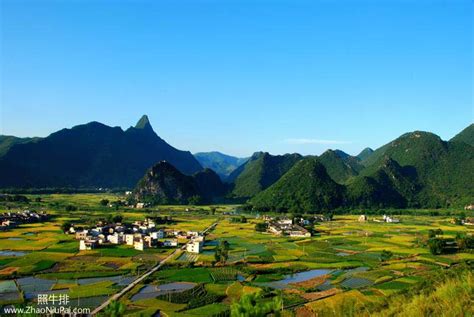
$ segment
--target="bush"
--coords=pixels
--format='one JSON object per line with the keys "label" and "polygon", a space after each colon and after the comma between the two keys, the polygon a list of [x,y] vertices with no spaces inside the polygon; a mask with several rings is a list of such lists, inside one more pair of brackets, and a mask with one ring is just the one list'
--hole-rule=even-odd
{"label": "bush", "polygon": [[65,208],[66,211],[76,211],[77,209],[77,207],[73,205],[67,205]]}
{"label": "bush", "polygon": [[268,226],[268,224],[266,223],[257,223],[255,226],[255,230],[259,232],[265,232],[267,230]]}

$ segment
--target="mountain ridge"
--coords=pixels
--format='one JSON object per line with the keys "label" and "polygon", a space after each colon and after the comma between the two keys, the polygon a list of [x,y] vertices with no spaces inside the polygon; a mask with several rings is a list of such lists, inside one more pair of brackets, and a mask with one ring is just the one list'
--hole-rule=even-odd
{"label": "mountain ridge", "polygon": [[184,173],[191,174],[203,168],[195,159],[190,152],[178,150],[167,143],[155,133],[148,121],[139,120],[140,128],[131,127],[124,131],[119,127],[111,127],[95,121],[54,132],[48,136],[37,141],[12,145],[5,154],[0,157],[0,187],[5,188],[33,188],[70,187],[74,188],[121,187],[133,187],[147,169],[159,160],[168,160]]}

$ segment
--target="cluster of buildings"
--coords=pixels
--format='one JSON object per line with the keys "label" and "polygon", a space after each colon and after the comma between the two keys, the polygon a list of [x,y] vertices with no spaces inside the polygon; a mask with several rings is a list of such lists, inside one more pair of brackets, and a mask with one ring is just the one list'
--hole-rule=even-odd
{"label": "cluster of buildings", "polygon": [[[382,219],[380,219],[374,218],[373,221],[376,222],[397,223],[401,222],[400,221],[400,219],[391,216],[385,215],[383,215]],[[359,222],[364,222],[368,221],[368,217],[365,215],[361,215],[358,219]]]}
{"label": "cluster of buildings", "polygon": [[127,224],[117,223],[104,225],[100,223],[93,228],[85,229],[78,229],[71,227],[67,233],[74,234],[76,239],[79,240],[79,250],[91,250],[107,244],[118,245],[122,244],[132,246],[137,250],[142,251],[149,248],[158,247],[178,247],[178,239],[182,238],[191,240],[186,247],[188,252],[201,253],[205,238],[195,231],[184,232],[179,230],[167,229],[158,229],[154,221],[148,218],[143,221],[136,221],[131,224]]}
{"label": "cluster of buildings", "polygon": [[292,237],[311,237],[311,233],[300,225],[295,223],[294,223],[293,219],[284,218],[280,219],[274,219],[270,217],[264,217],[268,224],[268,231],[276,235],[284,235]]}
{"label": "cluster of buildings", "polygon": [[0,231],[5,231],[9,229],[14,228],[21,224],[40,222],[48,220],[51,217],[47,213],[43,212],[36,212],[28,210],[13,212],[6,212],[0,215]]}
{"label": "cluster of buildings", "polygon": [[470,226],[474,226],[474,217],[468,217],[463,219],[455,218],[451,219],[450,223],[451,222],[453,224],[457,224]]}

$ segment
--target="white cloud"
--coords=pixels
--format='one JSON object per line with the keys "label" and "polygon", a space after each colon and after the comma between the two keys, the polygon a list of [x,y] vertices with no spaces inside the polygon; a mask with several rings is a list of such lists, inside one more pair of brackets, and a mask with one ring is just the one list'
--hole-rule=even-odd
{"label": "white cloud", "polygon": [[352,143],[347,141],[333,140],[319,139],[303,138],[290,138],[284,140],[285,143],[298,145],[317,144],[347,144]]}

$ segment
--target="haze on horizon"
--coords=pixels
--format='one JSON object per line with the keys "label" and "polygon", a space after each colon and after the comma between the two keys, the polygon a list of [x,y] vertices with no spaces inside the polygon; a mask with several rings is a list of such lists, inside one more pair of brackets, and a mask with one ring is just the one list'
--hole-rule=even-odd
{"label": "haze on horizon", "polygon": [[449,1],[355,1],[325,2],[288,1],[270,2],[233,1],[224,3],[212,1],[160,1],[120,2],[100,1],[78,2],[1,0],[0,95],[0,134],[23,136],[44,136],[63,128],[94,121],[124,128],[134,125],[142,114],[147,114],[157,134],[175,147],[193,152],[217,150],[230,155],[247,156],[256,151],[268,151],[274,154],[288,153],[319,154],[329,148],[340,149],[354,155],[366,147],[376,148],[407,132],[417,130],[431,131],[447,140],[474,121],[472,70],[473,2],[468,0]]}

